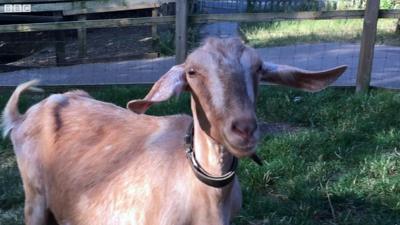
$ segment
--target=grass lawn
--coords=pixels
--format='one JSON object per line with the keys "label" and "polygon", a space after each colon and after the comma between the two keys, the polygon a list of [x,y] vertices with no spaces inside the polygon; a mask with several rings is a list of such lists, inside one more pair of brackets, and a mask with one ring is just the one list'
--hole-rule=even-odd
{"label": "grass lawn", "polygon": [[[243,23],[240,27],[241,32],[251,45],[255,47],[277,46],[304,43],[329,42],[359,42],[361,37],[363,25],[363,19],[355,19],[341,20],[337,20],[314,20],[270,22],[262,23]],[[397,19],[378,19],[377,44],[400,45],[400,34],[395,33]]]}
{"label": "grass lawn", "polygon": [[[293,133],[273,134],[267,135],[260,141],[258,152],[265,160],[265,165],[259,167],[247,159],[241,161],[239,173],[244,199],[241,215],[234,220],[235,225],[255,224],[294,225],[346,224],[357,225],[391,225],[400,224],[400,93],[373,89],[369,94],[355,95],[351,89],[330,89],[314,94],[300,92],[279,87],[262,87],[258,101],[258,119],[268,122],[285,122],[302,128]],[[14,156],[9,141],[2,140],[0,146],[0,223],[5,225],[22,224],[23,206],[23,193]],[[134,88],[105,88],[91,94],[97,98],[124,106],[127,101],[145,96],[147,88],[138,87]],[[188,96],[184,95],[180,98],[152,108],[151,114],[169,114],[188,111]],[[40,100],[43,96],[28,97],[24,95],[21,109]],[[0,95],[0,108],[2,109],[9,95]]]}

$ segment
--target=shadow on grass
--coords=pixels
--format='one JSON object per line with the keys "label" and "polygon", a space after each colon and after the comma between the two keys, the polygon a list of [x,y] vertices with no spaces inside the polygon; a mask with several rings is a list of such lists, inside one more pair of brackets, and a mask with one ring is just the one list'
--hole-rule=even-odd
{"label": "shadow on grass", "polygon": [[282,225],[305,224],[313,225],[322,224],[337,224],[352,225],[356,224],[371,225],[381,224],[384,225],[398,225],[400,220],[399,212],[387,206],[383,203],[374,201],[369,201],[351,194],[335,195],[330,195],[330,203],[324,192],[320,193],[316,192],[311,194],[306,198],[293,198],[275,193],[253,194],[244,191],[244,207],[241,212],[241,215],[236,218],[233,224],[238,225],[244,224],[265,225]]}

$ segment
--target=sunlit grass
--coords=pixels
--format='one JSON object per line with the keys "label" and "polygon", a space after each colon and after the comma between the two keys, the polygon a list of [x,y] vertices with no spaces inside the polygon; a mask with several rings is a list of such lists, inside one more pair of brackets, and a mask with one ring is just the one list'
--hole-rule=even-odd
{"label": "sunlit grass", "polygon": [[[284,122],[303,128],[293,133],[269,134],[261,139],[258,149],[259,155],[266,159],[262,168],[247,159],[241,160],[239,172],[244,201],[241,213],[234,221],[234,225],[262,224],[287,225],[313,225],[328,224],[363,225],[395,225],[400,223],[400,119],[398,111],[400,104],[400,93],[380,90],[374,90],[367,94],[355,94],[351,89],[329,89],[319,93],[311,94],[279,87],[262,87],[258,100],[257,114],[260,120],[268,122]],[[23,192],[13,152],[9,141],[2,141],[0,145],[0,224],[22,224],[23,206]],[[91,92],[94,97],[123,106],[131,99],[142,98],[149,88],[135,87],[133,88],[105,88]],[[189,112],[189,95],[185,95],[154,107],[149,113],[160,115]],[[40,95],[34,97],[24,96],[22,100],[22,110],[45,96]],[[4,106],[8,95],[1,95],[0,100],[0,109]]]}
{"label": "sunlit grass", "polygon": [[[293,21],[286,21],[250,24],[241,24],[241,32],[251,45],[258,47],[285,45],[304,43],[329,42],[356,42],[360,41],[363,25],[363,21],[360,19],[350,19],[346,20],[315,20]],[[395,33],[397,19],[380,19],[378,22],[377,43],[382,43],[396,45],[400,45],[400,35]]]}

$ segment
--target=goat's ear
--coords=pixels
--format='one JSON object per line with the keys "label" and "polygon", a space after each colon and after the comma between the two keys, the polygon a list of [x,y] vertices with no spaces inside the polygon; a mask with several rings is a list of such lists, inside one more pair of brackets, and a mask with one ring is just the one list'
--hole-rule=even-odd
{"label": "goat's ear", "polygon": [[167,100],[173,96],[178,95],[184,90],[186,89],[187,83],[185,77],[184,66],[182,63],[181,65],[177,65],[173,67],[156,82],[151,89],[144,99],[138,100],[133,100],[127,103],[127,108],[130,110],[139,114],[144,113],[152,104],[161,102]]}
{"label": "goat's ear", "polygon": [[343,74],[348,67],[344,65],[322,71],[309,71],[294,67],[291,66],[274,64],[264,62],[262,66],[261,77],[261,81],[263,81],[287,86],[300,89],[305,91],[314,92],[319,91],[325,88],[330,84],[337,80],[338,77]]}

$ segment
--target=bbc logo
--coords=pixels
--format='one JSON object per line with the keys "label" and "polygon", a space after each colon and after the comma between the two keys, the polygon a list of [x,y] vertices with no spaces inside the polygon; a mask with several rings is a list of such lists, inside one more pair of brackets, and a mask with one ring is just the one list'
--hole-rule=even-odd
{"label": "bbc logo", "polygon": [[4,13],[20,13],[31,12],[31,4],[5,4],[4,7]]}

